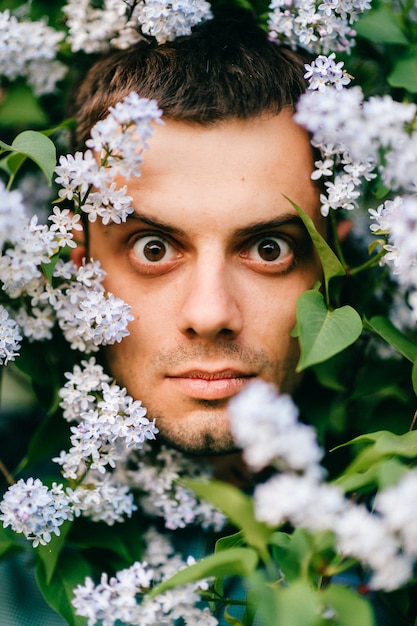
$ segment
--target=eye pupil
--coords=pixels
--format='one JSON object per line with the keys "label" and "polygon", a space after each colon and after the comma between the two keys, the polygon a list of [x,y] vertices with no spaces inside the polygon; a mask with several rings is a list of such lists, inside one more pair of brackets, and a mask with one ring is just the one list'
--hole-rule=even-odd
{"label": "eye pupil", "polygon": [[154,240],[146,243],[143,250],[143,253],[147,260],[156,262],[162,260],[166,253],[166,247],[164,243],[158,240]]}
{"label": "eye pupil", "polygon": [[258,249],[259,256],[265,261],[273,261],[277,260],[281,253],[281,248],[277,242],[272,239],[265,239],[259,244]]}

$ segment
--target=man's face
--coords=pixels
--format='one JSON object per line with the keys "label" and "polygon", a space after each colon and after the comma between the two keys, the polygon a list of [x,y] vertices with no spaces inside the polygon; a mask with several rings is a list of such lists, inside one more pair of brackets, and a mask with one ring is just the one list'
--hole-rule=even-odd
{"label": "man's face", "polygon": [[301,293],[310,288],[321,275],[320,265],[306,230],[286,196],[301,206],[312,218],[322,233],[325,229],[319,211],[318,192],[310,178],[313,164],[310,144],[306,133],[293,122],[289,111],[248,120],[231,120],[208,128],[171,121],[156,129],[144,158],[141,177],[128,181],[128,193],[133,197],[135,213],[123,224],[90,224],[89,255],[100,262],[107,273],[105,287],[131,305],[134,319],[130,324],[130,335],[120,343],[104,349],[111,375],[136,399],[140,399],[159,428],[161,437],[175,447],[192,453],[211,454],[230,452],[235,447],[228,430],[227,401],[253,379],[258,377],[276,384],[282,392],[291,392],[296,384],[295,366],[298,358],[297,342],[289,336],[295,322],[296,300]]}

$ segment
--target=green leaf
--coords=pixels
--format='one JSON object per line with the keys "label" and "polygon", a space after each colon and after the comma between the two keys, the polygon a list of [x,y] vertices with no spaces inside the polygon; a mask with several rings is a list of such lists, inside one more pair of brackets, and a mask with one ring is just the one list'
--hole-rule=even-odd
{"label": "green leaf", "polygon": [[39,461],[44,460],[52,455],[59,449],[63,449],[67,445],[69,434],[69,424],[59,416],[52,412],[45,417],[31,438],[27,452],[17,468],[15,473],[19,473],[24,469]]}
{"label": "green leaf", "polygon": [[413,363],[412,374],[412,381],[413,389],[416,395],[417,395],[417,360]]}
{"label": "green leaf", "polygon": [[86,560],[78,553],[72,552],[62,552],[52,578],[48,585],[42,561],[38,561],[36,574],[39,587],[48,604],[61,615],[67,622],[69,626],[85,626],[86,622],[86,618],[75,615],[75,610],[71,603],[74,596],[73,590],[79,584],[83,584],[87,576],[91,576],[92,572],[90,567]]}
{"label": "green leaf", "polygon": [[376,488],[381,489],[396,484],[407,472],[410,468],[397,460],[397,459],[389,458],[370,466],[366,471],[353,472],[348,468],[347,472],[338,477],[334,482],[346,492],[368,492]]}
{"label": "green leaf", "polygon": [[345,475],[364,472],[376,464],[390,457],[397,457],[409,459],[417,459],[417,431],[408,432],[402,435],[397,435],[389,431],[378,431],[378,432],[362,435],[334,449],[335,450],[344,446],[349,445],[365,444],[364,448],[356,457],[345,471]]}
{"label": "green leaf", "polygon": [[245,541],[251,546],[258,550],[261,556],[265,560],[269,560],[268,543],[273,531],[265,524],[259,521],[255,518],[253,499],[246,495],[239,489],[229,484],[219,481],[212,480],[208,482],[194,481],[186,481],[186,485],[194,491],[199,497],[208,501],[218,508],[223,511],[234,525],[242,530]]}
{"label": "green leaf", "polygon": [[12,552],[17,551],[22,549],[22,546],[20,545],[18,537],[15,532],[12,531],[8,528],[4,528],[3,524],[0,524],[0,558],[5,556]]}
{"label": "green leaf", "polygon": [[19,153],[13,152],[0,160],[0,168],[9,176],[15,176],[27,158],[26,156]]}
{"label": "green leaf", "polygon": [[235,548],[210,555],[194,564],[186,568],[181,570],[155,587],[148,595],[154,597],[170,589],[209,577],[241,576],[246,577],[250,576],[255,570],[258,563],[258,554],[251,548]]}
{"label": "green leaf", "polygon": [[335,616],[331,622],[338,626],[374,626],[375,622],[371,603],[350,588],[333,585],[331,585],[321,593],[321,600],[327,604],[329,608],[335,610]]}
{"label": "green leaf", "polygon": [[403,56],[397,60],[392,71],[388,76],[387,81],[393,87],[405,88],[410,93],[417,93],[417,52],[416,48],[412,48]]}
{"label": "green leaf", "polygon": [[364,327],[379,335],[381,337],[407,359],[414,363],[417,358],[417,347],[416,343],[407,338],[404,334],[395,327],[390,320],[383,316],[375,316],[368,320],[364,320]]}
{"label": "green leaf", "polygon": [[0,108],[0,126],[4,127],[25,128],[29,126],[44,127],[48,125],[48,120],[45,112],[40,105],[38,98],[35,97],[31,88],[23,84],[16,83],[9,86],[1,103]]}
{"label": "green leaf", "polygon": [[45,276],[50,284],[52,284],[53,274],[55,268],[58,261],[60,257],[60,251],[59,251],[50,257],[50,261],[47,263],[41,263],[42,271]]}
{"label": "green leaf", "polygon": [[50,186],[52,182],[52,178],[56,163],[56,149],[54,143],[42,133],[30,130],[26,130],[19,134],[12,142],[11,147],[14,151],[25,155],[34,161],[40,168],[43,172]]}
{"label": "green leaf", "polygon": [[216,552],[242,546],[244,542],[244,535],[242,530],[238,532],[228,536],[222,537],[218,540],[217,539],[215,550]]}
{"label": "green leaf", "polygon": [[355,29],[358,35],[373,42],[395,44],[409,45],[409,42],[401,27],[399,16],[393,11],[386,6],[380,6],[364,13],[355,25]]}
{"label": "green leaf", "polygon": [[[126,536],[130,529],[127,522],[110,526],[104,523],[90,522],[84,519],[80,519],[75,521],[72,527],[70,539],[71,543],[83,549],[99,548],[102,550],[108,550],[117,554],[129,565],[133,559],[131,551],[125,540]],[[136,535],[138,538],[138,530],[136,527]]]}
{"label": "green leaf", "polygon": [[314,591],[309,584],[302,581],[298,581],[288,586],[269,587],[265,585],[257,587],[258,609],[261,623],[268,624],[268,626],[318,626],[319,611],[322,601],[319,593]]}
{"label": "green leaf", "polygon": [[299,372],[311,366],[329,359],[355,342],[361,334],[362,324],[359,314],[351,307],[346,305],[332,311],[328,310],[324,301],[323,295],[317,291],[309,290],[300,295],[297,301],[297,323],[301,353],[300,359],[297,366],[297,371]]}
{"label": "green leaf", "polygon": [[329,282],[333,277],[342,276],[346,273],[344,268],[340,261],[327,242],[317,230],[311,218],[296,204],[287,198],[300,216],[313,242],[319,256],[322,265],[325,282],[326,295],[328,292],[328,288]]}
{"label": "green leaf", "polygon": [[227,623],[231,626],[244,626],[241,620],[233,616],[228,613],[227,609],[225,609],[224,614],[224,618]]}
{"label": "green leaf", "polygon": [[60,554],[65,544],[67,536],[72,524],[70,521],[65,521],[60,528],[60,536],[53,535],[51,540],[46,546],[40,545],[36,550],[39,558],[43,565],[43,569],[45,576],[45,584],[48,585],[50,584],[56,568]]}

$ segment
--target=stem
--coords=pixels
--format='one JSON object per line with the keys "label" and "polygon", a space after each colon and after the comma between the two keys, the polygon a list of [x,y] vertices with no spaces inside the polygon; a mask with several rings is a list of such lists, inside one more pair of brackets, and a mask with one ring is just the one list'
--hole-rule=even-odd
{"label": "stem", "polygon": [[0,471],[4,476],[8,484],[11,485],[15,484],[16,481],[14,479],[12,475],[4,464],[0,458]]}
{"label": "stem", "polygon": [[409,432],[413,431],[417,420],[417,409],[414,413],[413,417],[409,430]]}
{"label": "stem", "polygon": [[385,256],[386,252],[384,249],[382,250],[367,261],[361,265],[349,270],[349,275],[353,276],[361,272],[376,264],[379,260]]}
{"label": "stem", "polygon": [[342,248],[339,237],[337,227],[336,217],[335,212],[331,211],[330,214],[330,220],[332,231],[332,240],[334,245],[335,251],[340,261],[346,270],[347,265]]}

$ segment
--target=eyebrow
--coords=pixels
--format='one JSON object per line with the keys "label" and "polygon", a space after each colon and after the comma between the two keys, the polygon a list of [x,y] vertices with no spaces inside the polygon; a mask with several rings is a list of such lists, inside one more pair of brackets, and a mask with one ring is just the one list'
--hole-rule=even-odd
{"label": "eyebrow", "polygon": [[[254,222],[245,227],[237,229],[234,234],[238,237],[241,238],[261,233],[267,230],[272,230],[288,226],[294,226],[300,230],[306,232],[305,226],[301,218],[297,215],[289,212],[271,220],[259,221]],[[146,215],[137,212],[127,215],[127,222],[136,221],[147,225],[158,230],[161,230],[174,236],[185,237],[186,232],[163,221],[156,220]]]}

